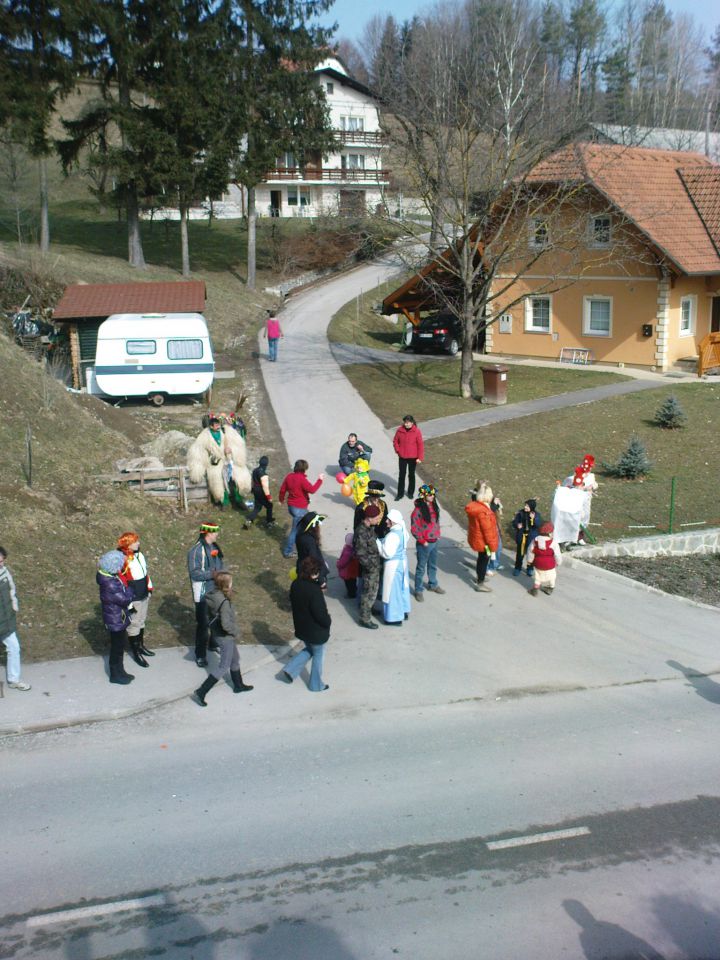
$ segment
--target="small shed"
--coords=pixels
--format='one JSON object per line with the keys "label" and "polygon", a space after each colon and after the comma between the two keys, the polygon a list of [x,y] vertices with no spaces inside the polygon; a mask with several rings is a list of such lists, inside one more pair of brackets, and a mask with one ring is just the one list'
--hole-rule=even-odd
{"label": "small shed", "polygon": [[173,282],[147,282],[104,284],[74,284],[67,287],[53,314],[53,321],[67,327],[70,349],[73,387],[78,390],[87,387],[86,371],[95,361],[99,325],[112,314],[124,314],[205,313],[206,290],[204,281],[177,281]]}

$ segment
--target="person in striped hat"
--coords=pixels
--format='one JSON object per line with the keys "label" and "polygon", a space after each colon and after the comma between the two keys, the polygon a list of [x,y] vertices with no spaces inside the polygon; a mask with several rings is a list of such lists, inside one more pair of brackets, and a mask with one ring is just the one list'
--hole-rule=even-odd
{"label": "person in striped hat", "polygon": [[220,526],[215,522],[208,521],[201,523],[198,539],[188,552],[187,561],[195,608],[196,625],[195,642],[195,654],[196,664],[203,669],[207,666],[207,654],[209,638],[209,628],[206,595],[214,589],[213,573],[225,570],[222,550],[217,542]]}

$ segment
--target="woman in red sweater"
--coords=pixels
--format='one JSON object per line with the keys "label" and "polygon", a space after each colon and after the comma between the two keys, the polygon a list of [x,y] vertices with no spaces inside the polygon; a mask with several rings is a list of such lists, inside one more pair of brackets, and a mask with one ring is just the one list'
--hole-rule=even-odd
{"label": "woman in red sweater", "polygon": [[471,548],[478,553],[476,566],[477,580],[474,589],[479,592],[492,592],[491,588],[484,583],[489,561],[495,554],[498,549],[498,529],[494,514],[489,505],[493,499],[493,490],[486,484],[482,484],[471,492],[472,501],[466,505],[465,510],[468,517],[468,542]]}
{"label": "woman in red sweater", "polygon": [[284,503],[287,495],[287,505],[292,521],[291,529],[283,548],[283,556],[288,558],[294,555],[298,523],[303,516],[309,511],[309,495],[316,492],[324,481],[324,473],[319,473],[315,483],[311,484],[306,475],[309,466],[307,460],[297,460],[294,465],[293,472],[286,475],[279,492],[280,503]]}
{"label": "woman in red sweater", "polygon": [[396,502],[404,497],[406,472],[408,477],[407,486],[407,497],[413,500],[415,488],[415,474],[416,464],[422,463],[424,456],[424,444],[422,434],[412,415],[404,415],[402,424],[397,430],[393,439],[393,447],[398,457],[399,464],[398,487]]}

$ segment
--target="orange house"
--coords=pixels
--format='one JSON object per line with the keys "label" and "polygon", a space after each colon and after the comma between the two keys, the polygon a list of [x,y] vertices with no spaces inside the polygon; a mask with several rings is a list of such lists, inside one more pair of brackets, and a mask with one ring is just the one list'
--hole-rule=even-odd
{"label": "orange house", "polygon": [[[701,341],[711,332],[720,332],[720,167],[698,154],[589,143],[568,146],[533,168],[526,182],[543,202],[516,207],[504,222],[502,233],[513,238],[493,274],[484,352],[544,358],[586,358],[600,363],[623,364],[666,370],[681,359],[698,356]],[[422,275],[442,267],[438,260],[385,299],[382,312],[403,311],[417,322],[422,305]],[[478,242],[478,252],[488,260],[498,236]]]}

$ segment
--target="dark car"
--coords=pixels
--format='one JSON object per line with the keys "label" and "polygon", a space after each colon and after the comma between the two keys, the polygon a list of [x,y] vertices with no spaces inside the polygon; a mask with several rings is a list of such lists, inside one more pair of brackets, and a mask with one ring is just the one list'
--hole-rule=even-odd
{"label": "dark car", "polygon": [[413,331],[410,345],[412,350],[417,353],[429,350],[436,352],[446,352],[452,356],[457,354],[461,346],[463,338],[462,325],[459,319],[451,314],[436,314],[424,318]]}

